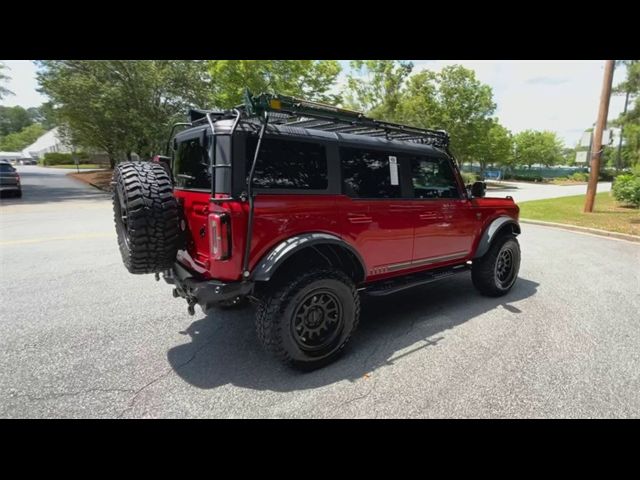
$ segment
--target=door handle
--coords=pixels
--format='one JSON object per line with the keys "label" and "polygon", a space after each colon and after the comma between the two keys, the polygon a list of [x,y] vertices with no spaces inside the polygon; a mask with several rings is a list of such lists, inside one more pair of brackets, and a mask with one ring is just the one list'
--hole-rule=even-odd
{"label": "door handle", "polygon": [[419,214],[419,218],[422,220],[434,220],[443,219],[444,217],[441,213],[435,212],[427,212],[429,213],[425,213]]}
{"label": "door handle", "polygon": [[372,221],[372,217],[368,216],[353,216],[349,215],[349,221],[353,224],[360,224],[371,223]]}

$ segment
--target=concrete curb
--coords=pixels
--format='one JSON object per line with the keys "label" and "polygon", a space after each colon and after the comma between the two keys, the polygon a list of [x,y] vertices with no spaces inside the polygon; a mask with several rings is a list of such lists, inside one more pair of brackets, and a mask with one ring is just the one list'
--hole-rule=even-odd
{"label": "concrete curb", "polygon": [[544,226],[585,233],[619,239],[633,242],[640,243],[640,236],[626,234],[585,227],[565,224],[520,218],[520,222],[530,224]]}

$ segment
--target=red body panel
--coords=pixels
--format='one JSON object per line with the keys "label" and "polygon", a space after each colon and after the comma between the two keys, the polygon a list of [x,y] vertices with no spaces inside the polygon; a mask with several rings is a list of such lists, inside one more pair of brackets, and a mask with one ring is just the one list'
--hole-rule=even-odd
{"label": "red body panel", "polygon": [[[519,209],[512,200],[503,198],[414,200],[410,199],[371,200],[353,199],[344,195],[326,195],[258,194],[255,198],[254,224],[249,267],[250,271],[277,244],[294,235],[311,232],[323,232],[338,236],[357,250],[365,263],[367,282],[462,262],[472,258],[482,233],[493,219],[505,214],[517,220]],[[187,250],[179,252],[178,260],[204,277],[230,281],[240,280],[247,227],[248,202],[235,201],[210,203],[210,192],[176,190],[174,194],[182,206],[186,222]],[[224,210],[231,215],[232,253],[228,260],[211,260],[208,221],[208,213]]]}

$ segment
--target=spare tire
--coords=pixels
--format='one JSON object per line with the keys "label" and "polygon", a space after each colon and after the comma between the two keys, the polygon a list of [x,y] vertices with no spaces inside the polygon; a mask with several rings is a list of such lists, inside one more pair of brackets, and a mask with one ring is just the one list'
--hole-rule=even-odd
{"label": "spare tire", "polygon": [[131,274],[145,274],[163,271],[171,268],[175,261],[178,247],[179,229],[178,206],[173,194],[172,182],[167,172],[161,165],[148,162],[127,162],[116,165],[113,176],[113,206],[118,243],[124,265]]}

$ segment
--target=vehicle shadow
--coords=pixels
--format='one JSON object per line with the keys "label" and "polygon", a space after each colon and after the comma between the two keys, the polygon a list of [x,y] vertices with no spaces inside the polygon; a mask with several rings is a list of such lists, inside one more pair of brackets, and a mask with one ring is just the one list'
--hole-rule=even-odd
{"label": "vehicle shadow", "polygon": [[[230,383],[245,388],[283,392],[316,388],[343,380],[354,381],[382,366],[395,363],[419,350],[436,347],[449,330],[494,308],[503,308],[515,315],[527,314],[509,303],[525,299],[534,295],[539,284],[520,277],[509,294],[500,298],[486,298],[475,291],[468,273],[386,297],[362,297],[362,310],[359,328],[341,358],[324,368],[308,373],[302,373],[282,365],[263,350],[256,337],[253,320],[253,307],[237,311],[216,312],[193,322],[182,334],[190,336],[191,342],[171,348],[167,354],[170,365],[183,380],[198,388],[209,389]],[[408,347],[415,347],[400,354],[395,353]]]}

